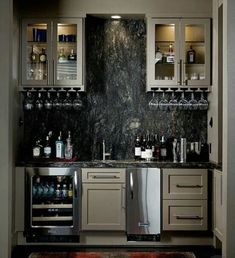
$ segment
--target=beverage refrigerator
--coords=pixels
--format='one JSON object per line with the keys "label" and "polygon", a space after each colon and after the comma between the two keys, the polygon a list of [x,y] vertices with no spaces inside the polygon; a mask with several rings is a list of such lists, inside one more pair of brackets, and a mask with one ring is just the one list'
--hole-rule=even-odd
{"label": "beverage refrigerator", "polygon": [[26,186],[25,197],[26,201],[25,230],[26,242],[79,242],[81,195],[81,172],[79,169],[71,168],[43,167],[26,167]]}

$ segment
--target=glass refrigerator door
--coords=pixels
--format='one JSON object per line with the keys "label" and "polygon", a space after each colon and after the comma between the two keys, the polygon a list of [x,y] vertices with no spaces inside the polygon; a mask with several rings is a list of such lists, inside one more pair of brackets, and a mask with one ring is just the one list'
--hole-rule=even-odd
{"label": "glass refrigerator door", "polygon": [[67,176],[48,176],[36,175],[31,177],[31,226],[34,227],[59,226],[73,226],[73,195],[74,193],[73,176],[65,175]]}
{"label": "glass refrigerator door", "polygon": [[184,38],[183,51],[184,64],[183,71],[183,85],[210,85],[210,56],[209,39],[210,35],[209,26],[209,22],[202,20],[197,20],[197,22],[188,20],[183,22],[183,40]]}
{"label": "glass refrigerator door", "polygon": [[56,35],[53,36],[56,38],[56,45],[54,55],[54,85],[72,85],[76,86],[82,84],[82,50],[82,28],[80,20],[76,21],[71,20],[66,22],[62,21],[56,23],[54,28]]}
{"label": "glass refrigerator door", "polygon": [[178,44],[177,40],[178,28],[176,21],[168,21],[164,24],[160,24],[156,23],[155,26],[155,54],[154,58],[155,76],[154,81],[158,81],[157,85],[176,85],[177,83],[178,56]]}
{"label": "glass refrigerator door", "polygon": [[50,42],[49,35],[49,29],[50,27],[48,22],[35,22],[27,20],[23,22],[23,37],[22,48],[23,46],[22,53],[22,81],[23,85],[33,85],[31,86],[37,85],[39,86],[48,84],[48,55],[50,51],[48,44]]}

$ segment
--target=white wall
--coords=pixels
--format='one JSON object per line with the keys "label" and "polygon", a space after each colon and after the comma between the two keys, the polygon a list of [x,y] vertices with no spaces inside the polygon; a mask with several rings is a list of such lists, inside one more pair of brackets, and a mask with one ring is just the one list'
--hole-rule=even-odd
{"label": "white wall", "polygon": [[12,78],[12,38],[11,34],[13,33],[12,26],[13,10],[12,12],[13,5],[11,0],[0,0],[0,47],[1,51],[0,74],[0,127],[0,186],[1,199],[0,216],[0,258],[6,258],[10,257],[11,241],[12,210],[12,130],[11,103],[11,93],[10,95]]}

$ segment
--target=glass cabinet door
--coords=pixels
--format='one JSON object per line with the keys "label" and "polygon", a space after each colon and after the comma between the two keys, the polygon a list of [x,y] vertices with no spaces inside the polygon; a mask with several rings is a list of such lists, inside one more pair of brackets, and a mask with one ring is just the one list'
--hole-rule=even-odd
{"label": "glass cabinet door", "polygon": [[208,19],[199,19],[193,20],[182,20],[182,45],[181,43],[182,48],[181,50],[183,59],[182,80],[183,85],[196,85],[200,86],[205,85],[210,85],[210,40],[210,24]]}
{"label": "glass cabinet door", "polygon": [[54,52],[53,54],[54,58],[54,85],[82,85],[83,80],[82,79],[82,56],[83,58],[82,51],[82,19],[77,20],[69,19],[65,20],[59,20],[54,23],[54,34],[55,44],[53,48]]}
{"label": "glass cabinet door", "polygon": [[153,19],[150,23],[151,28],[149,28],[153,37],[149,37],[150,56],[149,59],[150,79],[150,84],[158,86],[162,85],[165,86],[177,85],[178,80],[179,66],[179,21],[175,19],[171,20],[161,19]]}
{"label": "glass cabinet door", "polygon": [[49,85],[49,76],[48,72],[49,64],[48,59],[49,61],[48,55],[50,55],[50,45],[47,43],[50,42],[50,26],[48,21],[25,20],[22,25],[22,84],[25,85],[39,86],[44,85]]}

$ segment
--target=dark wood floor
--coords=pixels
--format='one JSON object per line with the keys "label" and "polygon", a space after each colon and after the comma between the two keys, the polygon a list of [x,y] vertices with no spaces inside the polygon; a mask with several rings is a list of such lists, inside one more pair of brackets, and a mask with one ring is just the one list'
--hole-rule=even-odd
{"label": "dark wood floor", "polygon": [[31,252],[50,251],[60,252],[65,251],[163,251],[170,251],[189,252],[193,252],[196,256],[198,258],[221,258],[221,250],[215,250],[213,247],[209,246],[197,246],[163,247],[150,248],[142,247],[119,247],[121,246],[113,247],[98,247],[100,248],[89,246],[91,247],[87,247],[55,246],[18,246],[13,250],[12,257],[13,258],[28,258],[28,257]]}

